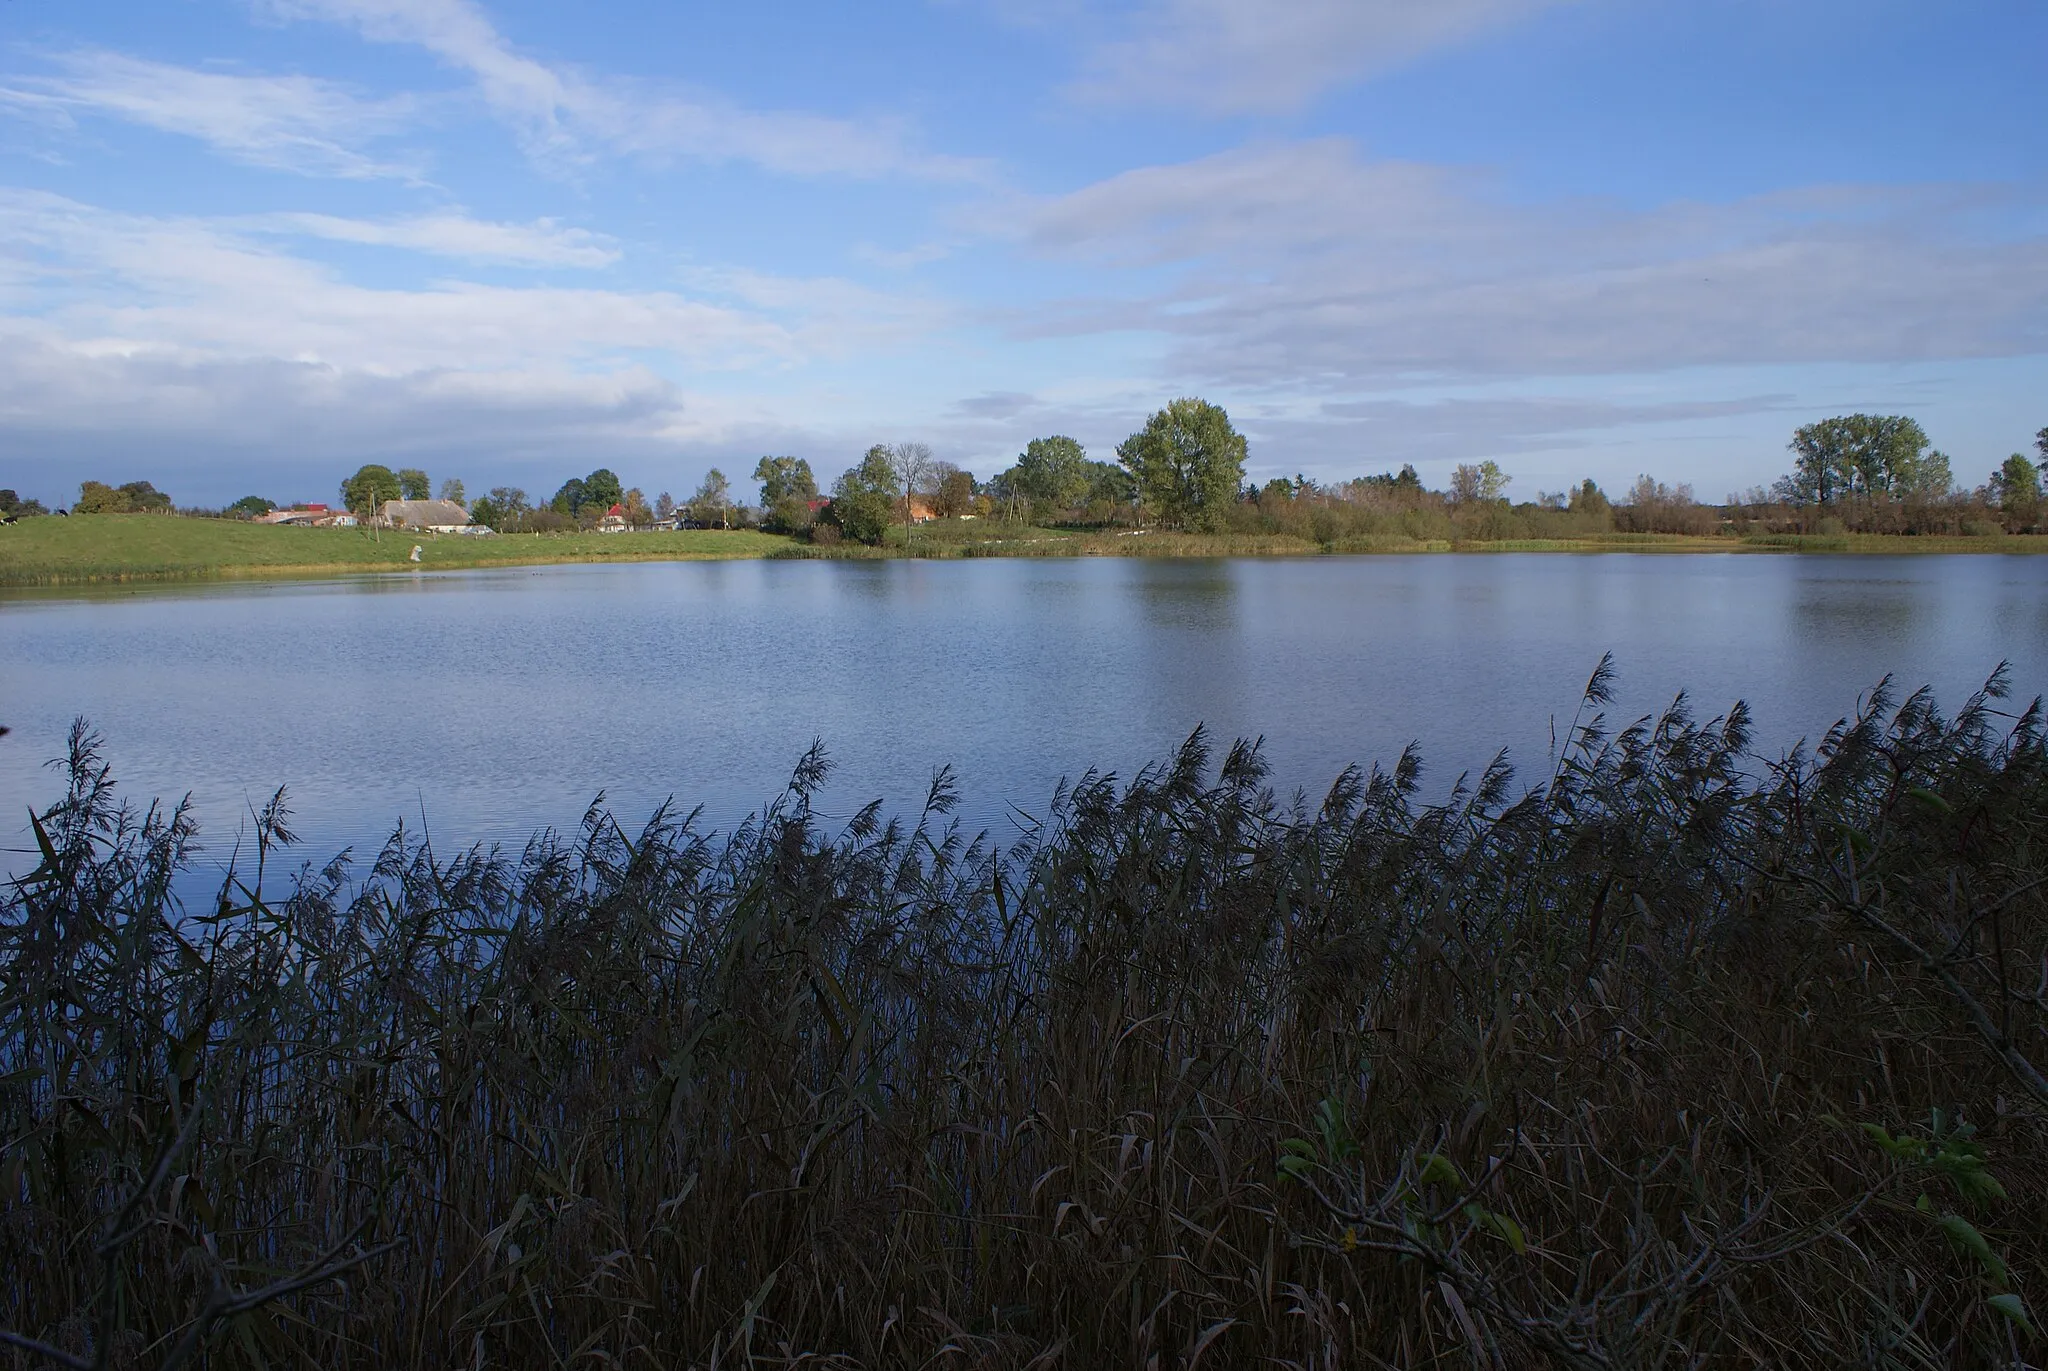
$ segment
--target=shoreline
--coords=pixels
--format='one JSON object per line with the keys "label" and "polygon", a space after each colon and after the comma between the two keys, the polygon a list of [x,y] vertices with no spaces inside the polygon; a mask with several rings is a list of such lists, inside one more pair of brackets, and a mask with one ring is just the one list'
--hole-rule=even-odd
{"label": "shoreline", "polygon": [[[333,579],[428,571],[717,560],[950,560],[1045,557],[1149,557],[1174,559],[1536,553],[1556,554],[2025,555],[2048,553],[2048,535],[1961,537],[1862,534],[1715,536],[1611,534],[1579,538],[1463,541],[1367,537],[1320,543],[1285,535],[1017,528],[1014,536],[963,537],[956,527],[929,531],[907,550],[902,544],[822,546],[755,531],[719,530],[603,535],[500,535],[487,539],[426,535],[372,541],[355,531],[283,529],[236,523],[143,516],[85,516],[0,530],[0,591]],[[408,560],[414,543],[421,548],[421,561]]]}

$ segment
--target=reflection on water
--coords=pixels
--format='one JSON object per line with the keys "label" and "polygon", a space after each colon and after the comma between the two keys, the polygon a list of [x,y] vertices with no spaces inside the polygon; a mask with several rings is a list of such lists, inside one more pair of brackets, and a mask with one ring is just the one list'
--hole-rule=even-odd
{"label": "reflection on water", "polygon": [[312,850],[373,846],[396,816],[426,814],[440,840],[522,840],[536,826],[572,824],[599,789],[630,819],[672,794],[726,824],[769,798],[812,739],[823,738],[841,767],[827,800],[841,813],[878,794],[899,807],[920,798],[935,766],[957,768],[971,824],[1004,828],[1009,804],[1040,810],[1058,780],[1096,766],[1123,774],[1165,755],[1199,723],[1220,741],[1263,734],[1278,783],[1319,793],[1346,763],[1387,759],[1419,740],[1436,790],[1504,745],[1531,772],[1544,767],[1553,717],[1568,718],[1598,657],[1614,651],[1627,715],[1654,710],[1685,687],[1707,714],[1747,697],[1769,748],[1816,736],[1886,673],[1956,701],[2005,658],[2026,694],[2048,686],[2048,559],[1526,556],[1221,561],[727,562],[543,568],[0,599],[0,721],[16,730],[0,746],[0,847],[26,845],[25,807],[52,798],[55,778],[42,769],[77,713],[94,720],[129,796],[192,794],[222,849],[248,805],[287,783]]}

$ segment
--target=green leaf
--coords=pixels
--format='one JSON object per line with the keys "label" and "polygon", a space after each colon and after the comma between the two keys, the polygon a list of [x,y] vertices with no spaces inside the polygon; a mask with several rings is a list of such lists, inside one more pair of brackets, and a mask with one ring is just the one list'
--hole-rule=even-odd
{"label": "green leaf", "polygon": [[1526,1255],[1527,1245],[1523,1231],[1515,1220],[1508,1216],[1491,1210],[1475,1201],[1467,1205],[1463,1211],[1470,1220],[1498,1236],[1518,1255]]}
{"label": "green leaf", "polygon": [[1975,1259],[1994,1283],[2002,1287],[2008,1284],[2009,1274],[2004,1263],[1980,1232],[1964,1218],[1955,1214],[1944,1214],[1936,1220],[1937,1225],[1958,1250]]}
{"label": "green leaf", "polygon": [[2030,1320],[2024,1303],[2018,1294],[2006,1293],[1987,1298],[1986,1304],[2017,1325],[2031,1337],[2037,1332]]}
{"label": "green leaf", "polygon": [[1906,794],[1927,806],[1944,813],[1954,813],[1954,807],[1940,795],[1925,787],[1911,787]]}
{"label": "green leaf", "polygon": [[1436,1153],[1423,1153],[1418,1156],[1418,1181],[1424,1184],[1438,1184],[1463,1187],[1464,1179],[1456,1165],[1448,1158]]}

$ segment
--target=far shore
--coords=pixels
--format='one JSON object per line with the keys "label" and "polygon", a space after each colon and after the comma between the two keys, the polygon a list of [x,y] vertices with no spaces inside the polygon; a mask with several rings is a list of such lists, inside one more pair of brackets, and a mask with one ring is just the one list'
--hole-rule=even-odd
{"label": "far shore", "polygon": [[2048,552],[2048,535],[1910,536],[1860,534],[1725,536],[1606,534],[1580,538],[1491,541],[1430,541],[1380,536],[1321,543],[1283,535],[1206,534],[1144,529],[1034,527],[955,519],[918,527],[907,541],[899,526],[880,548],[843,542],[830,546],[752,530],[498,535],[484,537],[265,526],[235,521],[149,515],[98,515],[32,518],[0,529],[0,587],[20,588],[132,583],[340,577],[358,574],[587,563],[785,558],[854,559],[1068,556],[1237,557],[1509,552],[1634,553],[2019,554]]}

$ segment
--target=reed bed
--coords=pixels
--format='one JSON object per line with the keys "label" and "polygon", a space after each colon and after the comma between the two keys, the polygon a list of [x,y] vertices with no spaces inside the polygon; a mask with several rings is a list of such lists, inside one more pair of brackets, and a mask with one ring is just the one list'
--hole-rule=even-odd
{"label": "reed bed", "polygon": [[1202,735],[1128,782],[1089,774],[1009,847],[962,832],[942,774],[921,817],[825,823],[810,803],[828,767],[814,751],[773,805],[724,836],[666,809],[632,832],[595,806],[573,833],[446,855],[406,827],[367,866],[299,864],[281,795],[215,900],[186,909],[174,897],[194,839],[184,811],[124,806],[86,729],[75,731],[66,795],[38,818],[44,860],[0,905],[1,1327],[17,1366],[128,1367],[1979,1367],[2039,1364],[2035,1316],[2043,1257],[2048,795],[2040,709],[2006,710],[2002,677],[1946,719],[1927,696],[1877,691],[1810,754],[1759,760],[1742,710],[1702,723],[1686,706],[1610,731],[1604,667],[1551,772],[1522,788],[1501,765],[1424,804],[1417,758],[1343,776],[1321,801],[1274,795],[1256,745],[1214,756]]}

